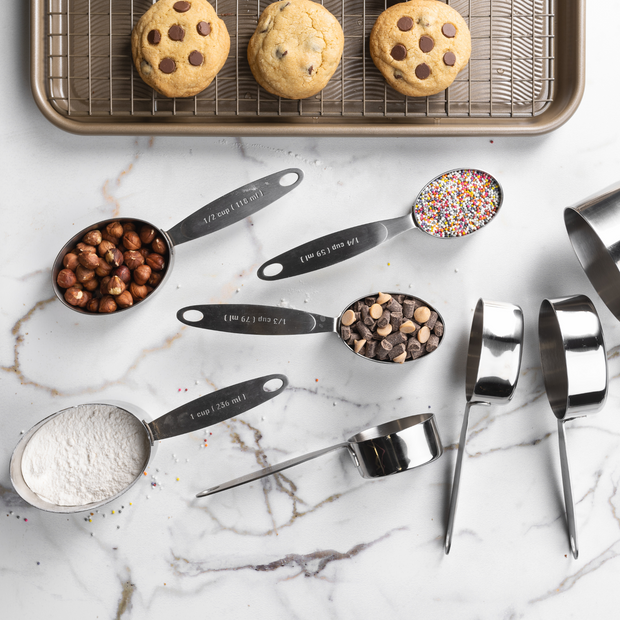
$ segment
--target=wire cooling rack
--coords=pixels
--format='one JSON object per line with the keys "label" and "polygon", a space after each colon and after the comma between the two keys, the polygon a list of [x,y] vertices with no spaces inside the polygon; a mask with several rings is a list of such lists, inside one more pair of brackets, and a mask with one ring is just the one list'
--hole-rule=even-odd
{"label": "wire cooling rack", "polygon": [[[388,86],[370,57],[368,40],[377,17],[389,4],[384,0],[323,0],[324,6],[337,17],[343,28],[345,43],[342,61],[326,88],[319,95],[303,100],[286,100],[268,93],[255,82],[246,58],[246,47],[268,0],[216,0],[212,3],[231,35],[231,52],[224,67],[207,90],[189,99],[170,99],[157,94],[140,79],[131,59],[130,38],[134,24],[151,5],[153,0],[33,0],[33,87],[36,101],[49,118],[64,128],[79,133],[231,133],[259,133],[386,134],[399,127],[407,134],[511,132],[520,129],[538,132],[548,130],[549,115],[557,125],[577,107],[582,91],[582,58],[569,54],[569,44],[563,42],[572,35],[578,51],[582,27],[583,0],[545,0],[451,0],[447,2],[465,18],[472,35],[472,59],[447,91],[425,98],[406,97]],[[551,112],[559,92],[565,101],[558,122],[558,111]],[[574,70],[565,72],[569,56],[573,58]],[[557,72],[565,76],[558,87]]]}

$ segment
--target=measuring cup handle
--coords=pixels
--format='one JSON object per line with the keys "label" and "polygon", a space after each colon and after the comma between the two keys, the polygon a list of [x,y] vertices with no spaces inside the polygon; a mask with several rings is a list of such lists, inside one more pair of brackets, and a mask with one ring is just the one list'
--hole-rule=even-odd
{"label": "measuring cup handle", "polygon": [[263,280],[277,280],[304,274],[331,266],[359,255],[379,245],[403,231],[414,227],[412,217],[408,215],[404,218],[398,218],[370,223],[354,227],[327,235],[301,245],[265,262],[257,271],[258,277]]}
{"label": "measuring cup handle", "polygon": [[[288,193],[300,184],[303,179],[303,172],[296,168],[289,168],[250,183],[227,194],[206,205],[173,227],[167,233],[175,245],[199,238],[227,227],[252,215]],[[289,175],[296,175],[297,179],[292,184],[282,185],[282,180]]]}
{"label": "measuring cup handle", "polygon": [[[178,320],[187,325],[204,329],[231,333],[261,335],[293,335],[335,331],[335,318],[289,308],[242,304],[218,304],[216,305],[198,305],[186,307],[178,311],[177,316]],[[196,312],[202,316],[196,318]]]}
{"label": "measuring cup handle", "polygon": [[[157,419],[147,425],[153,441],[165,439],[198,430],[232,418],[272,399],[280,394],[288,384],[288,380],[285,375],[277,374],[271,374],[236,384],[222,389],[194,400],[173,410]],[[266,390],[266,384],[274,380],[281,380],[281,386],[271,391]]]}
{"label": "measuring cup handle", "polygon": [[578,559],[578,548],[575,516],[574,509],[574,502],[573,498],[566,439],[564,420],[558,419],[557,421],[562,481],[566,512],[570,548],[574,559]]}
{"label": "measuring cup handle", "polygon": [[245,475],[227,482],[210,488],[197,494],[196,497],[203,497],[236,487],[268,476],[282,471],[297,465],[318,457],[335,450],[347,446],[346,442],[320,450],[315,451],[299,457],[291,459],[282,463],[268,467],[253,473]]}

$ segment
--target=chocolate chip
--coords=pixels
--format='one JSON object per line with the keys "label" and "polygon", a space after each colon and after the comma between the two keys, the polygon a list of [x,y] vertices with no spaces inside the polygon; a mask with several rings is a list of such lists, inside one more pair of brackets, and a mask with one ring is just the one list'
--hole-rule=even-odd
{"label": "chocolate chip", "polygon": [[404,59],[407,55],[407,50],[405,46],[401,44],[397,44],[397,45],[393,47],[391,51],[391,55],[395,60],[399,61]]}
{"label": "chocolate chip", "polygon": [[211,31],[211,24],[204,21],[202,21],[197,24],[197,29],[198,33],[202,36],[207,36],[209,35]]}
{"label": "chocolate chip", "polygon": [[288,51],[286,50],[282,51],[280,48],[276,48],[275,53],[275,54],[278,59],[282,59],[283,57],[287,55]]}
{"label": "chocolate chip", "polygon": [[311,75],[313,70],[313,66],[311,65],[308,69],[308,73]]}
{"label": "chocolate chip", "polygon": [[434,42],[432,38],[428,36],[422,36],[419,41],[419,45],[422,52],[427,53],[431,52],[434,47]]}
{"label": "chocolate chip", "polygon": [[157,30],[152,30],[147,34],[147,39],[150,44],[155,45],[159,44],[161,40],[161,35],[159,31]]}
{"label": "chocolate chip", "polygon": [[456,57],[454,53],[452,52],[446,52],[443,57],[443,61],[445,65],[450,66],[454,66],[456,61]]}
{"label": "chocolate chip", "polygon": [[159,68],[162,73],[169,74],[173,73],[176,69],[176,64],[174,60],[170,58],[165,58],[159,63]]}
{"label": "chocolate chip", "polygon": [[183,1],[178,1],[180,2],[176,2],[173,6],[174,10],[180,13],[182,13],[186,12],[190,9],[191,5],[189,2]]}
{"label": "chocolate chip", "polygon": [[430,76],[431,72],[430,67],[424,63],[420,63],[415,69],[415,74],[418,79],[422,80],[426,79]]}
{"label": "chocolate chip", "polygon": [[289,3],[291,2],[287,2],[285,5],[280,8],[280,11],[282,11],[291,4]]}
{"label": "chocolate chip", "polygon": [[202,54],[198,51],[194,50],[189,55],[188,59],[190,64],[194,66],[200,66],[203,62],[204,59]]}
{"label": "chocolate chip", "polygon": [[447,23],[442,26],[442,32],[445,37],[450,38],[454,38],[456,35],[456,29],[454,25],[450,23]]}
{"label": "chocolate chip", "polygon": [[398,28],[402,31],[410,31],[413,26],[413,20],[411,17],[407,16],[403,16],[398,20],[397,24]]}
{"label": "chocolate chip", "polygon": [[180,25],[174,25],[169,28],[168,35],[171,40],[176,41],[183,41],[185,35],[185,31]]}

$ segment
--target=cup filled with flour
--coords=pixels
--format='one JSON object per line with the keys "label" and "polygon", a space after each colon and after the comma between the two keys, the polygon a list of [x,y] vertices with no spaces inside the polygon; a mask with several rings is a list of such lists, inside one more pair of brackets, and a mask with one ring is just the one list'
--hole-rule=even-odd
{"label": "cup filled with flour", "polygon": [[10,464],[10,475],[14,488],[23,499],[33,506],[50,512],[73,513],[96,508],[118,497],[137,482],[153,457],[160,440],[202,429],[241,414],[279,395],[289,383],[285,375],[271,374],[234,385],[201,397],[177,408],[150,422],[146,422],[147,414],[131,404],[94,403],[82,404],[59,411],[41,421],[24,434],[14,450]]}

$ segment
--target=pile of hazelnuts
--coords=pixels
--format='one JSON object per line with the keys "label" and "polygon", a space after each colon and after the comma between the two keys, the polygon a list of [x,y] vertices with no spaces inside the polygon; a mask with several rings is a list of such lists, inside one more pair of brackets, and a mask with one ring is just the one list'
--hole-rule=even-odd
{"label": "pile of hazelnuts", "polygon": [[145,224],[130,222],[112,221],[103,228],[87,232],[79,243],[63,257],[63,267],[56,279],[58,286],[64,290],[64,298],[69,305],[95,313],[110,313],[130,307],[146,298],[162,281],[167,261],[167,244],[155,228]]}

